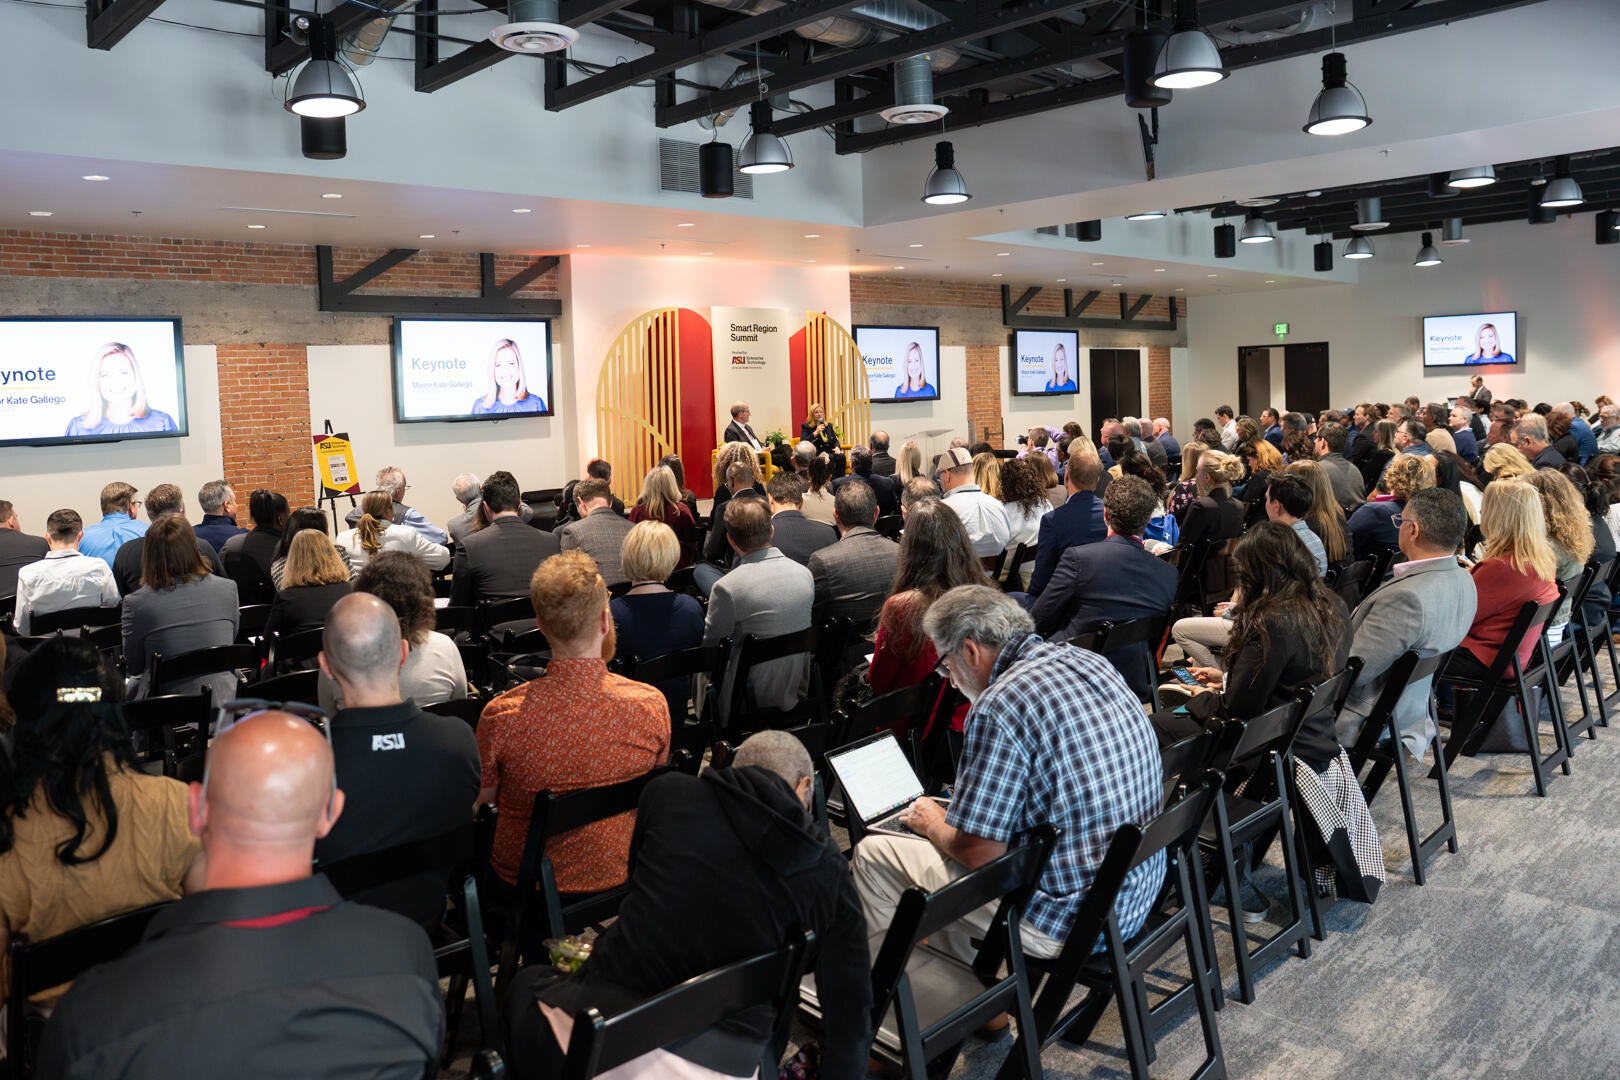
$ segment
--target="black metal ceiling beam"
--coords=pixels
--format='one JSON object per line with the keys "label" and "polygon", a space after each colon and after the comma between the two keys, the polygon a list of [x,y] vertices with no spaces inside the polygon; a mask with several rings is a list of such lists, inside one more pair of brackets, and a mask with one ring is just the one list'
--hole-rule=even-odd
{"label": "black metal ceiling beam", "polygon": [[[857,5],[862,0],[797,0],[797,2],[756,15],[746,17],[656,50],[649,55],[616,65],[605,71],[564,87],[547,96],[546,108],[557,111],[587,102],[645,80],[669,73],[687,65],[771,38]],[[759,91],[750,83],[744,100],[756,97]],[[780,90],[774,73],[769,80],[773,93]]]}
{"label": "black metal ceiling beam", "polygon": [[92,49],[110,50],[162,4],[163,0],[86,0],[87,45]]}
{"label": "black metal ceiling beam", "polygon": [[[1431,26],[1543,2],[1539,0],[1438,0],[1416,7],[1379,13],[1336,28],[1222,50],[1222,58],[1229,69],[1251,66],[1298,55],[1321,52],[1332,46],[1373,40]],[[948,124],[957,129],[1033,114],[1122,93],[1121,80],[1105,79],[993,101],[961,100],[953,104]],[[920,131],[901,125],[857,134],[838,132],[838,153],[860,152],[882,146],[938,135],[935,129]],[[1230,19],[1248,17],[1289,6],[1269,0],[1231,0],[1200,5],[1200,20],[1206,25],[1218,25]],[[917,51],[901,48],[903,54]]]}
{"label": "black metal ceiling beam", "polygon": [[480,254],[481,289],[478,297],[358,294],[357,290],[416,254],[418,249],[394,249],[339,282],[334,275],[333,247],[319,244],[316,252],[319,310],[326,312],[378,314],[448,314],[530,316],[558,317],[563,313],[560,300],[516,298],[515,293],[559,263],[556,256],[543,256],[503,285],[494,278],[494,254]]}
{"label": "black metal ceiling beam", "polygon": [[1065,315],[1024,315],[1024,308],[1044,290],[1042,286],[1027,287],[1018,299],[1014,300],[1009,286],[1002,285],[1001,296],[1004,325],[1011,328],[1055,330],[1074,329],[1130,329],[1146,331],[1174,331],[1178,329],[1178,305],[1175,297],[1170,297],[1168,303],[1168,321],[1152,322],[1138,321],[1136,317],[1153,297],[1146,294],[1137,296],[1133,305],[1124,291],[1119,294],[1119,316],[1114,318],[1100,317],[1082,317],[1081,313],[1100,295],[1096,290],[1089,291],[1077,306],[1073,301],[1072,290],[1064,289]]}
{"label": "black metal ceiling beam", "polygon": [[[767,83],[773,93],[786,93],[889,65],[892,61],[932,49],[972,40],[993,32],[1010,30],[1082,7],[1087,0],[1021,0],[1005,5],[999,0],[972,0],[969,13],[928,29],[900,35],[888,41],[856,49],[833,51],[819,58],[795,57],[771,73]],[[759,92],[752,85],[712,91],[684,103],[657,110],[656,121],[658,127],[672,126],[749,103]]]}
{"label": "black metal ceiling beam", "polygon": [[501,62],[513,54],[499,48],[490,41],[484,41],[464,48],[453,56],[441,58],[438,39],[439,9],[438,0],[423,0],[413,11],[417,33],[414,38],[415,52],[415,88],[418,92],[431,93],[463,78]]}

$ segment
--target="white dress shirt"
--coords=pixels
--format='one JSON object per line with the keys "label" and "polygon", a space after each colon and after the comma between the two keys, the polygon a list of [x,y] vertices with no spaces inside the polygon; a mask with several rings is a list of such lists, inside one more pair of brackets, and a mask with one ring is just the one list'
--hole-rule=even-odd
{"label": "white dress shirt", "polygon": [[101,559],[88,557],[75,549],[49,552],[43,560],[21,567],[18,572],[14,625],[18,635],[27,636],[31,633],[31,616],[83,607],[117,607],[121,602],[121,596],[109,565]]}
{"label": "white dress shirt", "polygon": [[974,554],[982,558],[996,556],[1007,548],[1012,529],[1003,503],[982,491],[976,484],[967,484],[953,489],[944,496],[944,502],[954,510],[962,520],[973,546]]}
{"label": "white dress shirt", "polygon": [[[390,524],[386,529],[381,542],[381,550],[401,550],[420,556],[431,571],[438,571],[449,565],[450,557],[447,546],[429,540],[419,531],[407,525]],[[334,539],[338,549],[348,552],[353,570],[359,570],[368,562],[371,554],[361,545],[357,528],[343,531]]]}

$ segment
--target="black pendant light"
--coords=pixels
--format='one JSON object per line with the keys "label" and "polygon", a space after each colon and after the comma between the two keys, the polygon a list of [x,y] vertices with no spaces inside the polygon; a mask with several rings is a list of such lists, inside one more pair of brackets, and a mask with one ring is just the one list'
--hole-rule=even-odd
{"label": "black pendant light", "polygon": [[734,195],[734,154],[732,146],[728,143],[716,140],[702,145],[699,150],[699,168],[700,192],[704,198],[726,198]]}

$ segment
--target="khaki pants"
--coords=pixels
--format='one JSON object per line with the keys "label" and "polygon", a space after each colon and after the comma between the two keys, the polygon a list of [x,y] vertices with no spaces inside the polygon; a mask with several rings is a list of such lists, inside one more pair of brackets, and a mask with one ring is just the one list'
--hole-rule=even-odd
{"label": "khaki pants", "polygon": [[1209,668],[1224,669],[1224,665],[1217,654],[1224,653],[1231,635],[1232,621],[1219,617],[1189,617],[1177,620],[1172,627],[1172,637],[1186,655],[1190,665]]}
{"label": "khaki pants", "polygon": [[[929,840],[873,832],[857,845],[852,863],[853,876],[867,924],[874,960],[904,892],[915,885],[933,893],[969,872],[965,866],[945,857]],[[999,905],[999,901],[981,907],[950,927],[931,936],[929,945],[966,963],[972,963],[977,953],[972,939],[984,939]],[[1020,934],[1024,954],[1044,959],[1055,958],[1064,945],[1022,920]]]}

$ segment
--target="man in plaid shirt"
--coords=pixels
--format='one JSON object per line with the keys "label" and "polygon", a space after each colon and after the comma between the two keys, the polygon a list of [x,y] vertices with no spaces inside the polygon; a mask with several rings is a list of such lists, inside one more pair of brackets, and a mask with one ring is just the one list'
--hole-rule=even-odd
{"label": "man in plaid shirt", "polygon": [[[932,892],[1001,855],[1022,835],[1043,823],[1060,829],[1058,842],[1022,920],[1024,952],[1049,959],[1060,952],[1075,914],[1118,826],[1148,822],[1162,809],[1162,763],[1154,730],[1119,672],[1103,658],[1074,646],[1049,644],[1034,634],[1030,615],[1001,591],[984,586],[960,586],[947,592],[929,608],[923,624],[952,682],[972,701],[953,800],[947,811],[928,798],[915,801],[901,820],[917,837],[872,833],[857,846],[852,868],[871,936],[885,933],[904,890],[916,885]],[[1140,928],[1162,883],[1166,863],[1162,852],[1128,876],[1116,907],[1126,936]],[[970,940],[984,936],[995,910],[990,904],[933,938],[930,944],[970,962],[976,954]]]}

